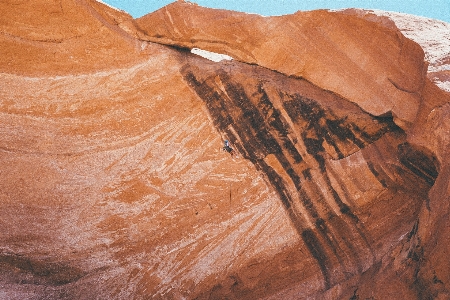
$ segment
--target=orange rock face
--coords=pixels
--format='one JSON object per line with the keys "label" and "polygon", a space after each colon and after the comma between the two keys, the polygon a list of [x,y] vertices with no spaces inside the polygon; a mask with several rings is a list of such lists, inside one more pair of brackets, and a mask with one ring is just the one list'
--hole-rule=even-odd
{"label": "orange rock face", "polygon": [[1,33],[0,39],[1,43],[0,54],[2,58],[1,71],[19,74],[76,74],[86,72],[98,71],[105,69],[131,66],[146,59],[140,56],[145,45],[135,39],[125,30],[127,22],[132,22],[131,16],[116,11],[103,5],[100,10],[96,10],[100,4],[94,1],[73,1],[69,0],[55,1],[12,1],[0,2],[0,7],[4,14],[0,19]]}
{"label": "orange rock face", "polygon": [[397,30],[387,30],[384,26],[376,25],[356,17],[323,11],[301,12],[292,15],[270,18],[242,13],[208,9],[186,3],[177,2],[167,6],[152,14],[147,15],[137,20],[138,27],[146,34],[142,38],[152,41],[178,45],[190,48],[197,47],[207,50],[227,54],[241,61],[252,63],[278,71],[289,76],[302,77],[323,88],[334,92],[357,104],[366,111],[378,115],[391,111],[403,121],[412,122],[420,104],[420,90],[424,83],[426,70],[423,60],[423,51],[417,44],[407,39]]}
{"label": "orange rock face", "polygon": [[[423,51],[392,25],[347,14],[321,11],[267,18],[226,11],[206,9],[180,1],[137,20],[94,1],[64,1],[52,3],[7,1],[1,4],[0,110],[0,175],[0,299],[226,299],[373,298],[420,299],[448,297],[450,275],[447,257],[449,180],[449,96],[426,79]],[[215,63],[185,50],[194,47],[227,54],[237,59]],[[229,140],[235,152],[233,156],[222,150],[223,140]]]}

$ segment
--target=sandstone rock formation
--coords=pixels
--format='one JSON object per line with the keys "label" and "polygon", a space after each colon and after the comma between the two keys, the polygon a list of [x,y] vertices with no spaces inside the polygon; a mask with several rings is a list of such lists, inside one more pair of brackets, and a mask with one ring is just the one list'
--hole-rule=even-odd
{"label": "sandstone rock formation", "polygon": [[[449,250],[449,132],[450,96],[427,79],[423,52],[419,45],[404,37],[394,25],[382,18],[369,18],[343,12],[316,11],[272,18],[204,8],[179,1],[137,20],[95,1],[82,0],[42,1],[2,1],[0,81],[0,176],[0,299],[294,299],[305,298],[350,299],[366,298],[443,299],[449,296],[450,266],[446,256]],[[194,47],[230,55],[235,60],[216,63],[189,52]],[[238,154],[235,158],[220,149],[224,139],[229,140]]]}
{"label": "sandstone rock formation", "polygon": [[386,21],[395,22],[396,25],[406,37],[418,43],[423,49],[425,53],[425,60],[429,63],[427,77],[443,89],[450,92],[450,29],[450,24],[442,21],[400,13],[391,12],[376,10],[358,10],[353,9],[344,11],[348,13],[356,14],[367,19],[371,18],[370,16],[374,14],[378,16],[387,16]]}
{"label": "sandstone rock formation", "polygon": [[243,62],[252,63],[280,72],[289,76],[302,77],[323,88],[334,92],[356,103],[364,109],[378,115],[391,111],[405,121],[413,121],[420,102],[417,95],[424,82],[426,70],[423,63],[423,52],[417,44],[407,39],[397,30],[389,30],[358,18],[323,11],[299,12],[293,15],[269,18],[241,13],[208,9],[186,3],[175,3],[137,20],[138,27],[145,33],[143,39],[190,48],[196,47],[229,55]]}

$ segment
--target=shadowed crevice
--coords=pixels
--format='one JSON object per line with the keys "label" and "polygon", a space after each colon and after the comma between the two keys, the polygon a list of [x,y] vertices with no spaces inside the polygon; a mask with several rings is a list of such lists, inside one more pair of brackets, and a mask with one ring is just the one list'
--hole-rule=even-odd
{"label": "shadowed crevice", "polygon": [[438,167],[437,160],[434,155],[433,155],[424,149],[420,149],[406,142],[405,143],[398,145],[398,155],[400,162],[412,172],[419,177],[426,181],[431,187],[434,183],[438,175]]}

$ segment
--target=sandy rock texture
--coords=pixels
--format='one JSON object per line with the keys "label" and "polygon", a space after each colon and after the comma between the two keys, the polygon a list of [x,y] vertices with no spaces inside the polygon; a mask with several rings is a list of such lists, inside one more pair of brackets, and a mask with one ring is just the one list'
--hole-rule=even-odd
{"label": "sandy rock texture", "polygon": [[390,12],[378,10],[357,10],[353,9],[344,11],[348,13],[356,14],[369,20],[374,15],[386,17],[386,23],[393,22],[406,37],[418,43],[423,49],[425,53],[425,60],[428,64],[428,70],[427,77],[442,89],[450,92],[450,24],[442,21],[423,17],[410,15],[402,13]]}
{"label": "sandy rock texture", "polygon": [[137,25],[145,34],[144,39],[191,48],[196,47],[229,55],[240,61],[256,64],[280,72],[289,76],[302,77],[323,88],[335,92],[349,100],[355,102],[365,110],[379,115],[390,111],[403,120],[411,122],[416,114],[420,101],[417,95],[424,83],[426,68],[423,62],[423,51],[417,44],[407,39],[397,30],[388,30],[383,26],[365,21],[358,17],[324,11],[300,12],[292,15],[268,18],[256,15],[203,8],[189,3],[176,2],[137,20]]}
{"label": "sandy rock texture", "polygon": [[[449,234],[449,132],[450,96],[427,78],[424,53],[418,44],[404,37],[392,21],[379,17],[367,17],[353,13],[318,11],[271,18],[228,11],[207,9],[181,0],[137,20],[100,2],[84,0],[38,1],[7,1],[0,2],[0,53],[0,293],[0,299],[369,299],[445,299],[450,296]],[[189,52],[195,47],[232,56],[235,60],[214,62]],[[229,140],[236,153],[232,156],[222,150],[223,140]]]}

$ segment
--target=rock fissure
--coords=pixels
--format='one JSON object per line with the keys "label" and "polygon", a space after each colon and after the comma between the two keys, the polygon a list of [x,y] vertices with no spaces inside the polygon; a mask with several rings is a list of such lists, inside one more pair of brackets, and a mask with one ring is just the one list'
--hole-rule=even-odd
{"label": "rock fissure", "polygon": [[397,89],[400,91],[404,92],[418,96],[420,96],[420,94],[416,91],[418,90],[413,91],[415,90],[409,90],[400,86],[400,84],[398,84],[393,80],[390,78],[388,78],[389,82]]}

